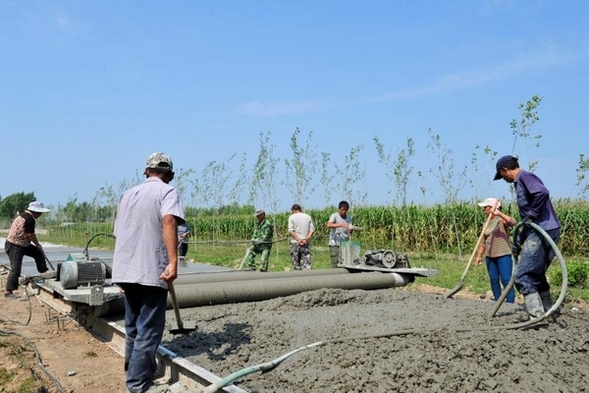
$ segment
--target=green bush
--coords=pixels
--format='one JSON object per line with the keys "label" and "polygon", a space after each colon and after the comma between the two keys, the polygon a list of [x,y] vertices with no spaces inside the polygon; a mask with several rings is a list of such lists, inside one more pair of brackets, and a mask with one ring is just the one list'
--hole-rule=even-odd
{"label": "green bush", "polygon": [[[568,286],[570,287],[582,289],[586,288],[589,281],[589,264],[582,262],[567,262],[566,264],[568,275]],[[560,270],[556,270],[553,277],[555,283],[562,283],[562,273]]]}

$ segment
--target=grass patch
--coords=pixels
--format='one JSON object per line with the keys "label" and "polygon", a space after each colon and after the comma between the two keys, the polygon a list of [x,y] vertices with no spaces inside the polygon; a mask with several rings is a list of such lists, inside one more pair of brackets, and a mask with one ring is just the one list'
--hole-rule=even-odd
{"label": "grass patch", "polygon": [[3,386],[9,383],[13,380],[14,376],[14,374],[10,372],[4,367],[0,367],[0,386]]}

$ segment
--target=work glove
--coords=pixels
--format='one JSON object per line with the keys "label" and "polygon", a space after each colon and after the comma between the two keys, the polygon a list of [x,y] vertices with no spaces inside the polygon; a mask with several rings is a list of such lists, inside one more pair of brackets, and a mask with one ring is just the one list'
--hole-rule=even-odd
{"label": "work glove", "polygon": [[527,216],[522,220],[522,224],[525,226],[530,226],[530,225],[533,221],[531,217]]}

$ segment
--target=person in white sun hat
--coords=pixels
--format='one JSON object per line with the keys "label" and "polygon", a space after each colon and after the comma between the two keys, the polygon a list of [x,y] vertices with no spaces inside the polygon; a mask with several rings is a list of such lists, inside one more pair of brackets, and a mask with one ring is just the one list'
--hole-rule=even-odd
{"label": "person in white sun hat", "polygon": [[[484,208],[484,212],[487,217],[492,216],[483,235],[484,241],[480,243],[476,262],[477,266],[482,265],[483,255],[487,254],[485,259],[491,287],[495,302],[500,298],[503,288],[505,288],[511,279],[513,264],[511,254],[511,247],[509,235],[509,228],[516,224],[516,220],[508,215],[504,214],[501,210],[501,202],[495,198],[488,198],[484,201],[477,204]],[[507,303],[514,303],[515,299],[515,292],[512,287],[506,298]]]}
{"label": "person in white sun hat", "polygon": [[36,236],[35,231],[36,219],[40,217],[42,214],[51,211],[43,205],[40,201],[35,201],[30,203],[25,211],[19,214],[13,222],[9,231],[5,244],[5,251],[9,258],[11,269],[7,279],[6,288],[4,296],[7,298],[15,298],[19,297],[13,292],[18,289],[18,279],[21,274],[23,258],[25,255],[31,257],[35,260],[37,271],[42,274],[48,270],[42,247]]}

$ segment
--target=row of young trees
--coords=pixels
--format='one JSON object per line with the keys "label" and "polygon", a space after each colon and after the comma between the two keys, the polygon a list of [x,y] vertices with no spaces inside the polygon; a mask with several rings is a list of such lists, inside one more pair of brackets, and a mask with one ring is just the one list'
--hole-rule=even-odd
{"label": "row of young trees", "polygon": [[[347,154],[336,159],[331,153],[318,150],[311,131],[304,135],[297,127],[288,141],[291,153],[288,157],[278,157],[270,132],[259,133],[259,150],[252,167],[245,153],[233,153],[227,160],[207,162],[202,169],[181,169],[177,171],[174,184],[183,196],[186,206],[201,215],[211,214],[218,215],[230,211],[246,211],[254,206],[276,213],[286,210],[281,195],[288,195],[289,200],[307,206],[310,196],[317,204],[317,195],[322,195],[323,207],[333,206],[341,199],[348,200],[354,206],[368,206],[369,196],[364,183],[366,176],[362,163],[363,145],[351,146]],[[429,169],[418,168],[414,163],[418,149],[414,138],[407,138],[405,143],[394,149],[386,146],[378,135],[372,138],[378,162],[382,165],[387,184],[379,188],[388,190],[390,204],[404,208],[410,201],[410,186],[417,186],[425,204],[430,204],[435,199],[443,203],[459,202],[461,192],[469,186],[477,199],[482,195],[476,180],[485,169],[491,168],[493,172],[498,153],[488,145],[475,145],[468,165],[460,166],[454,161],[454,153],[436,132],[429,128],[425,150],[434,163]],[[125,190],[143,181],[142,173],[137,172],[133,178],[124,180],[117,184],[107,184],[99,189],[91,202],[79,202],[77,198],[72,198],[64,204],[52,207],[51,218],[58,221],[108,221],[114,218],[117,199]],[[519,105],[520,117],[509,122],[513,139],[512,154],[520,144],[520,150],[526,150],[528,158],[534,156],[532,150],[540,146],[542,135],[531,132],[539,118],[538,110],[542,97],[535,95],[528,101]],[[19,193],[0,200],[0,217],[11,217],[35,197],[33,193]],[[576,172],[580,198],[586,198],[589,192],[589,182],[586,175],[589,170],[589,158],[581,154]],[[527,162],[526,168],[532,171],[538,166],[538,160]],[[285,188],[286,194],[276,191]]]}

